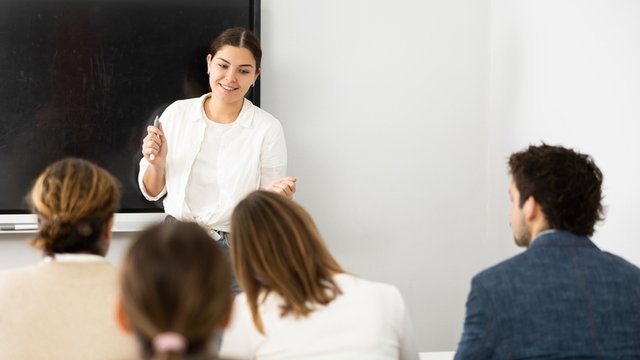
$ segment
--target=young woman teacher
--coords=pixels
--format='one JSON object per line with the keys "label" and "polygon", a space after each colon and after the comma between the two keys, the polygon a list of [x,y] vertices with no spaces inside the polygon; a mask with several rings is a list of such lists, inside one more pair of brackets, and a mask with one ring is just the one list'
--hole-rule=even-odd
{"label": "young woman teacher", "polygon": [[220,34],[214,41],[206,58],[211,92],[197,98],[176,101],[167,108],[160,118],[159,127],[149,126],[147,135],[143,141],[138,181],[143,194],[148,200],[155,201],[167,194],[163,202],[166,214],[181,220],[194,221],[209,229],[212,237],[227,246],[227,234],[230,229],[230,218],[234,207],[244,196],[256,189],[270,190],[291,198],[296,190],[295,177],[286,177],[287,154],[283,131],[280,122],[267,112],[252,104],[245,96],[260,74],[261,48],[256,36],[244,28],[231,28]]}

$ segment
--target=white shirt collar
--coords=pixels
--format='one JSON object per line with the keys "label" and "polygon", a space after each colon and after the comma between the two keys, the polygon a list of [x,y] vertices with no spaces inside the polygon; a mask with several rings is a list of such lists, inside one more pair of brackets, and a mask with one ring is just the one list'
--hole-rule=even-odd
{"label": "white shirt collar", "polygon": [[46,256],[44,259],[45,262],[57,261],[58,262],[94,262],[105,261],[105,257],[93,254],[62,253],[59,254],[55,254],[55,257]]}
{"label": "white shirt collar", "polygon": [[[246,98],[243,98],[243,105],[239,114],[235,122],[239,125],[248,128],[251,126],[253,117],[252,109],[252,102]],[[207,121],[207,119],[204,110],[204,103],[207,98],[211,96],[211,92],[201,95],[198,102],[199,108],[198,107],[199,116],[194,116],[190,117],[191,121]]]}

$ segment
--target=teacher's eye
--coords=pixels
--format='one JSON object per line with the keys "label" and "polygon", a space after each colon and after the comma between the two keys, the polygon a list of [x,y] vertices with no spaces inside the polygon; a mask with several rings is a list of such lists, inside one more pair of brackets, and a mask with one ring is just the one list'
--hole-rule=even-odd
{"label": "teacher's eye", "polygon": [[228,67],[228,65],[223,63],[219,63],[218,65],[217,63],[218,67],[219,67],[223,69],[229,68]]}

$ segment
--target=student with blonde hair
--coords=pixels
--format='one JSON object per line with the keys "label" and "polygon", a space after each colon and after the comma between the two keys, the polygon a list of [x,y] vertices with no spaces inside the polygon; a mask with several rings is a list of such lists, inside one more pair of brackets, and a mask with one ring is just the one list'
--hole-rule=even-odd
{"label": "student with blonde hair", "polygon": [[277,359],[418,359],[413,348],[406,307],[399,291],[390,285],[368,281],[345,272],[330,253],[311,217],[301,206],[283,196],[265,191],[255,191],[239,203],[233,212],[231,224],[231,254],[237,278],[244,291],[236,297],[232,317],[222,342],[221,355],[238,358]]}
{"label": "student with blonde hair", "polygon": [[121,197],[120,185],[115,178],[102,168],[88,161],[74,158],[67,158],[49,165],[35,182],[28,199],[38,220],[39,229],[31,244],[44,253],[44,261],[34,266],[0,272],[0,340],[0,359],[82,359],[120,359],[129,358],[136,352],[133,341],[119,332],[113,320],[114,299],[117,289],[117,271],[104,257],[108,251],[114,214]]}
{"label": "student with blonde hair", "polygon": [[208,233],[199,224],[176,221],[156,225],[141,233],[128,250],[124,260],[121,274],[120,299],[118,303],[117,320],[125,330],[132,332],[138,340],[141,358],[170,360],[185,359],[195,360],[216,359],[215,334],[227,323],[232,300],[230,271],[225,255]]}

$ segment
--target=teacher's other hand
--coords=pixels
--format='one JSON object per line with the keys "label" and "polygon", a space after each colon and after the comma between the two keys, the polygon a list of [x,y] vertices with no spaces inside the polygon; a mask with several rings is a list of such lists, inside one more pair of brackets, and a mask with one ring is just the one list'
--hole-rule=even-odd
{"label": "teacher's other hand", "polygon": [[292,200],[294,195],[296,191],[296,184],[297,178],[290,176],[288,177],[284,177],[273,181],[266,189],[266,190],[274,192],[282,195]]}

